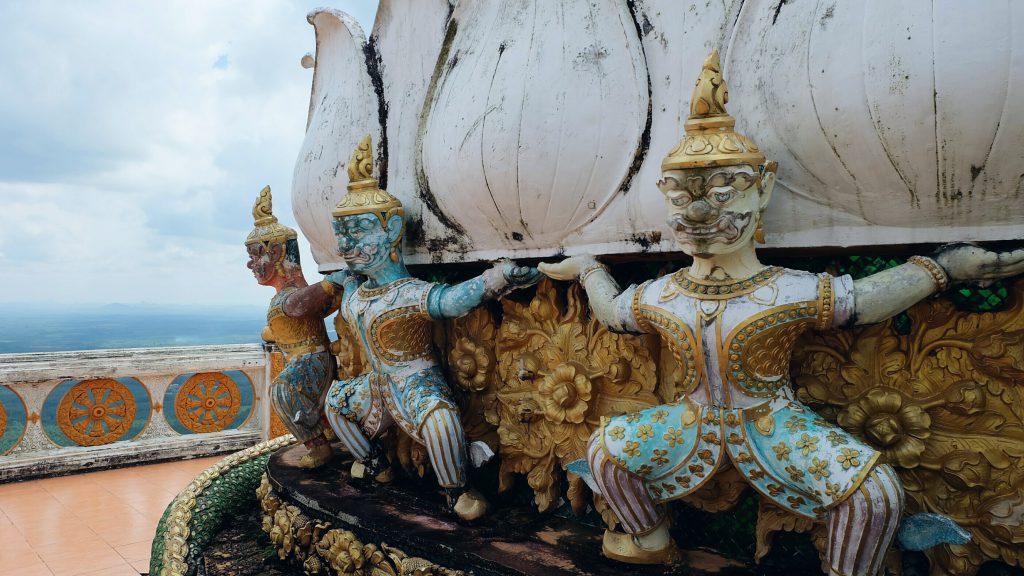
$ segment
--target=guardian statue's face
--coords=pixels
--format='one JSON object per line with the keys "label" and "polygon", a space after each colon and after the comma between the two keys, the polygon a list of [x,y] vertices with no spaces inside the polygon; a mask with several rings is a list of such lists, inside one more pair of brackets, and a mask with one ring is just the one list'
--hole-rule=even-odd
{"label": "guardian statue's face", "polygon": [[[260,285],[267,285],[273,280],[277,273],[276,264],[276,259],[280,257],[283,253],[283,248],[279,245],[273,245],[268,246],[263,242],[247,245],[247,251],[249,256],[249,260],[247,266],[252,272],[255,278]],[[277,246],[276,250],[273,249]]]}
{"label": "guardian statue's face", "polygon": [[667,222],[682,250],[692,256],[707,257],[718,254],[728,254],[753,241],[761,211],[766,204],[770,193],[770,186],[764,188],[760,171],[749,165],[728,166],[665,171],[658,186],[665,195],[669,208]]}
{"label": "guardian statue's face", "polygon": [[352,272],[363,274],[379,269],[387,265],[394,240],[386,229],[382,227],[380,219],[375,214],[361,214],[334,218],[333,223],[334,232],[338,243],[338,251]]}

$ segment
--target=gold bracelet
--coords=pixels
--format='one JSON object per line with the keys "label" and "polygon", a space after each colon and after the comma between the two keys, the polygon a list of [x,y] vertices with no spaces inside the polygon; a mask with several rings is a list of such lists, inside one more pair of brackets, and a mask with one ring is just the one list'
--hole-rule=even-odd
{"label": "gold bracelet", "polygon": [[833,277],[826,275],[819,276],[818,305],[819,307],[818,330],[826,330],[832,328],[834,319],[834,302]]}
{"label": "gold bracelet", "polygon": [[936,285],[938,291],[943,291],[947,289],[949,285],[949,277],[947,272],[933,259],[926,257],[914,255],[910,257],[907,261],[922,268],[931,275]]}
{"label": "gold bracelet", "polygon": [[594,263],[587,266],[582,269],[578,277],[581,284],[585,284],[587,277],[594,272],[601,270],[607,273],[608,269],[604,264],[595,261]]}

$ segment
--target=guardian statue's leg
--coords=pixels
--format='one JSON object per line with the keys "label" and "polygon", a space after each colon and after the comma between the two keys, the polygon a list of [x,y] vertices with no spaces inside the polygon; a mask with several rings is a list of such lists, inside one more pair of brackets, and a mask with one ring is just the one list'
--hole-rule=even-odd
{"label": "guardian statue's leg", "polygon": [[370,375],[364,374],[356,378],[334,382],[328,392],[325,403],[325,413],[329,423],[339,440],[355,459],[352,469],[352,475],[355,479],[371,476],[379,482],[386,483],[392,481],[392,472],[387,456],[381,446],[373,439],[392,425],[393,421],[385,408],[375,401],[371,392]]}
{"label": "guardian statue's leg", "polygon": [[599,434],[594,434],[588,447],[588,462],[593,478],[608,505],[620,521],[625,534],[606,530],[602,550],[607,557],[634,563],[660,564],[675,561],[678,557],[678,551],[668,532],[667,510],[665,505],[655,502],[648,492],[642,479],[618,466],[608,458],[601,445]]}
{"label": "guardian statue's leg", "polygon": [[369,458],[371,447],[370,440],[364,435],[360,426],[354,422],[350,421],[333,410],[327,410],[326,414],[329,422],[340,442],[356,460],[363,461]]}
{"label": "guardian statue's leg", "polygon": [[895,536],[904,504],[904,493],[901,483],[892,468],[886,464],[875,467],[859,488],[847,499],[832,509],[828,521],[828,536],[827,561],[830,567],[830,576],[874,576],[879,573],[885,556]]}
{"label": "guardian statue's leg", "polygon": [[322,410],[322,391],[329,382],[329,371],[330,363],[325,353],[302,356],[288,363],[271,384],[269,392],[271,407],[294,437],[312,450],[326,443],[319,418]]}
{"label": "guardian statue's leg", "polygon": [[431,464],[435,471],[439,485],[445,489],[449,505],[456,514],[465,520],[474,520],[484,515],[489,507],[486,499],[478,492],[468,488],[467,467],[469,463],[465,433],[457,410],[446,403],[439,403],[427,413],[419,427],[419,439],[426,447]]}
{"label": "guardian statue's leg", "polygon": [[466,486],[466,465],[467,461],[465,435],[458,414],[453,408],[439,407],[431,412],[422,424],[421,433],[440,486],[446,489],[457,489]]}

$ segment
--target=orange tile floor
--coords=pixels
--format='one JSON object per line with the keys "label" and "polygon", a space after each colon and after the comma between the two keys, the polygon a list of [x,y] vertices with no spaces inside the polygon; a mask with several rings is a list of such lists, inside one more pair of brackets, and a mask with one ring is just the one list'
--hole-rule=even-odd
{"label": "orange tile floor", "polygon": [[137,576],[148,572],[150,549],[156,526],[167,504],[200,472],[222,458],[218,457],[162,463],[52,478],[0,484],[0,576],[70,576],[74,575]]}

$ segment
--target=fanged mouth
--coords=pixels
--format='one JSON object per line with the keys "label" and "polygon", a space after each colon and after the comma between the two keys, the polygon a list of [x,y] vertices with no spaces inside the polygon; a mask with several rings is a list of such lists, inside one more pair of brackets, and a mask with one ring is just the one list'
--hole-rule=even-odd
{"label": "fanged mouth", "polygon": [[709,225],[690,225],[680,217],[673,220],[672,227],[680,239],[690,239],[705,242],[719,240],[728,243],[733,243],[739,238],[751,221],[752,213],[744,213],[726,212]]}
{"label": "fanged mouth", "polygon": [[360,250],[357,250],[343,253],[342,256],[346,263],[351,264],[362,264],[370,262],[370,255]]}

